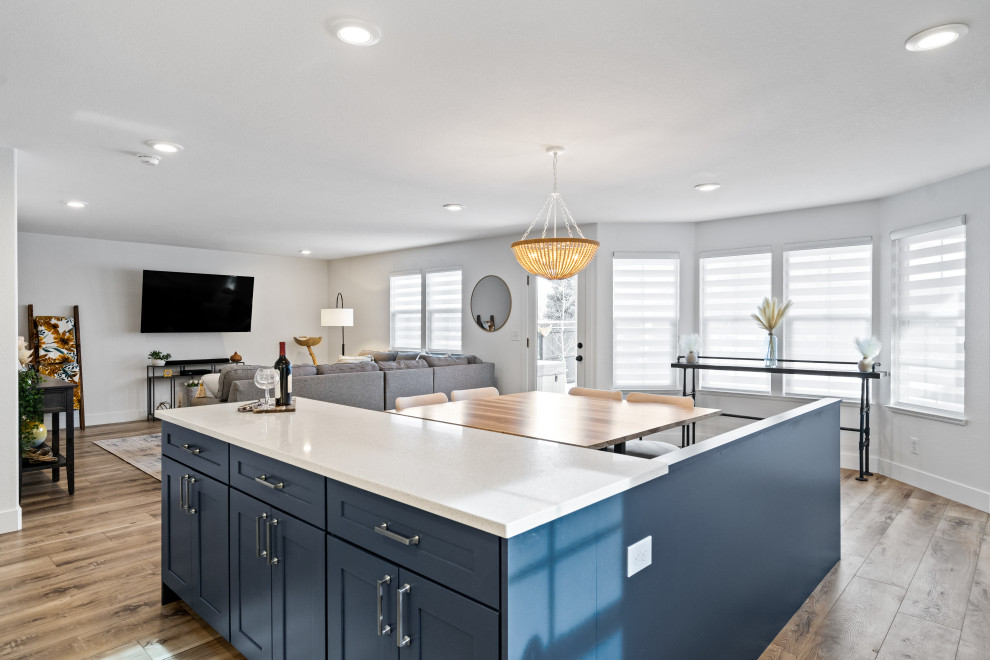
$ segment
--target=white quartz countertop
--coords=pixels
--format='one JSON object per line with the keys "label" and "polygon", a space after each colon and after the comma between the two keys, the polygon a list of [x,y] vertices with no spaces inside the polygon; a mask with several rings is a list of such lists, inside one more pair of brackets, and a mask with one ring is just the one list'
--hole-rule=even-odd
{"label": "white quartz countertop", "polygon": [[649,460],[603,452],[295,397],[297,409],[294,413],[260,414],[238,412],[234,403],[156,411],[158,418],[235,445],[505,538],[515,536],[667,473],[667,464],[659,459]]}

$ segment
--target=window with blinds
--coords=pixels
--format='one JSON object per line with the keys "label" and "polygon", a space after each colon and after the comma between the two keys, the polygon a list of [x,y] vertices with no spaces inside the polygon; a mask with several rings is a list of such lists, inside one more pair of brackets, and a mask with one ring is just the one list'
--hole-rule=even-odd
{"label": "window with blinds", "polygon": [[427,335],[426,348],[431,351],[461,351],[462,310],[462,276],[460,268],[426,272],[426,329]]}
{"label": "window with blinds", "polygon": [[612,295],[613,335],[613,389],[651,389],[670,388],[676,386],[675,375],[669,365],[676,360],[676,347],[678,312],[679,260],[675,254],[642,255],[617,253],[613,258]]}
{"label": "window with blinds", "polygon": [[[854,361],[859,359],[854,342],[856,338],[872,336],[872,246],[867,240],[857,244],[810,249],[785,250],[783,254],[784,282],[784,299],[794,302],[783,321],[784,357],[791,359]],[[785,395],[829,396],[858,399],[860,391],[859,379],[787,374],[783,382]],[[842,367],[835,365],[819,365],[824,369]],[[797,365],[812,369],[816,365]]]}
{"label": "window with blinds", "polygon": [[[756,253],[700,258],[700,316],[701,354],[705,356],[759,358],[763,356],[765,334],[751,317],[764,297],[770,297],[772,289],[772,255],[768,251]],[[770,393],[770,374],[710,370],[699,372],[699,387],[762,393]],[[754,362],[752,366],[762,366],[762,363]]]}
{"label": "window with blinds", "polygon": [[960,415],[964,414],[966,234],[965,217],[960,217],[892,233],[893,297],[894,315],[892,385],[892,404],[936,412]]}
{"label": "window with blinds", "polygon": [[422,298],[423,278],[422,273],[417,271],[412,273],[399,273],[390,275],[390,343],[392,349],[401,349],[415,350],[423,348],[422,335]]}

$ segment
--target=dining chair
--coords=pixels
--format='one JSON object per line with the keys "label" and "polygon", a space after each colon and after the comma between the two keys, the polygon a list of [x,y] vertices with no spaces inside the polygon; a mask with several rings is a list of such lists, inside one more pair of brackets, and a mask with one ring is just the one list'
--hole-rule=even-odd
{"label": "dining chair", "polygon": [[399,411],[408,408],[449,402],[447,396],[441,392],[436,393],[396,398],[395,403],[395,410]]}
{"label": "dining chair", "polygon": [[497,388],[493,387],[478,388],[458,390],[452,390],[450,397],[450,401],[458,401],[475,399],[496,397],[500,394]]}
{"label": "dining chair", "polygon": [[[660,395],[635,392],[631,392],[626,396],[626,401],[630,403],[644,403],[672,405],[687,409],[693,409],[695,406],[694,398],[683,396]],[[694,431],[694,423],[690,427],[682,425],[682,447],[693,443],[692,435]],[[664,448],[654,448],[653,452],[663,450],[663,453],[667,453],[671,450]],[[643,442],[657,442],[659,441],[643,440]],[[676,448],[675,446],[668,443],[662,443],[670,446]],[[632,444],[627,444],[627,453],[629,448]]]}
{"label": "dining chair", "polygon": [[603,390],[579,387],[574,387],[569,390],[570,395],[591,397],[595,398],[608,399],[618,401],[622,401],[622,395],[621,391]]}

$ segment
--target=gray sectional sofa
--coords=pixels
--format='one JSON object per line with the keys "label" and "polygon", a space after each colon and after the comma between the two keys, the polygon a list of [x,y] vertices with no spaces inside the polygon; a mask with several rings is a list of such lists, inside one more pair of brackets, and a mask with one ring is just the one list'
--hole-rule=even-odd
{"label": "gray sectional sofa", "polygon": [[[481,361],[473,356],[433,356],[416,353],[370,352],[375,361],[346,364],[318,365],[293,365],[293,395],[378,411],[394,409],[396,397],[442,392],[449,397],[452,390],[495,386],[494,364]],[[221,369],[219,398],[213,399],[195,399],[190,401],[191,406],[212,403],[258,400],[264,392],[253,384],[253,376],[259,365],[232,365]]]}

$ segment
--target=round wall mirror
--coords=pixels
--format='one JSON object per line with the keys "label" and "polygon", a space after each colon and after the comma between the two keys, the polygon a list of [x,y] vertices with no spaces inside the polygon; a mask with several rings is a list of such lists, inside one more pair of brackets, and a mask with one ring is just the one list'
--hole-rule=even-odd
{"label": "round wall mirror", "polygon": [[482,278],[475,286],[471,298],[470,306],[473,319],[478,327],[488,332],[495,332],[504,326],[511,312],[511,297],[508,286],[499,276],[489,275]]}

